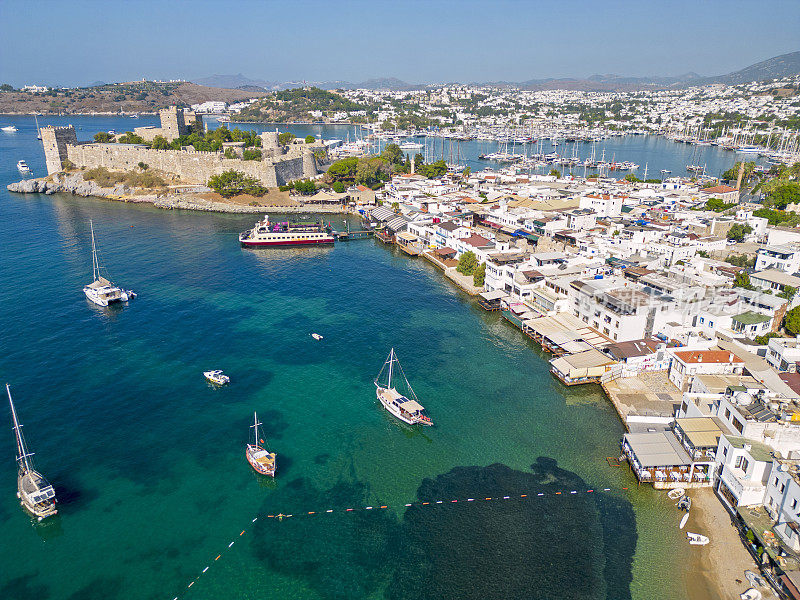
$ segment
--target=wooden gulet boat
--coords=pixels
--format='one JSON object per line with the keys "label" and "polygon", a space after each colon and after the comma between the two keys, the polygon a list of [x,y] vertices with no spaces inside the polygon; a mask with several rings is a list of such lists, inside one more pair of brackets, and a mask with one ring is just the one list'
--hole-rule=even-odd
{"label": "wooden gulet boat", "polygon": [[[419,402],[404,373],[393,348],[375,380],[377,398],[388,412],[400,420],[411,425],[418,424],[432,427],[432,422],[425,412],[424,408]],[[399,371],[405,390],[403,394],[393,384],[393,376],[396,380],[396,370]],[[388,378],[385,384],[380,381],[384,371],[388,371]]]}
{"label": "wooden gulet boat", "polygon": [[17,448],[18,478],[18,488],[17,495],[24,509],[40,521],[46,518],[57,514],[55,492],[53,486],[38,472],[34,468],[32,462],[33,453],[28,451],[21,430],[22,426],[19,422],[10,392],[10,386],[6,384],[7,392],[11,409]]}
{"label": "wooden gulet boat", "polygon": [[253,431],[252,443],[248,443],[246,449],[246,459],[254,470],[260,474],[274,477],[276,469],[276,453],[270,453],[261,445],[265,443],[260,434],[260,427],[262,424],[258,421],[256,413],[254,411],[254,425],[250,426]]}

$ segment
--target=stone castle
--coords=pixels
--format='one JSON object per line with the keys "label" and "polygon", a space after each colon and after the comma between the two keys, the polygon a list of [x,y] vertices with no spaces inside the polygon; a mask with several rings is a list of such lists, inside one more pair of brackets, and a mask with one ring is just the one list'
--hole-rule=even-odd
{"label": "stone castle", "polygon": [[[237,158],[225,158],[223,152],[199,152],[188,146],[178,150],[154,150],[138,144],[79,142],[72,125],[64,127],[42,127],[41,133],[48,175],[62,171],[66,160],[79,168],[105,167],[110,170],[134,171],[141,162],[166,173],[178,176],[183,183],[206,185],[210,177],[231,169],[242,172],[257,179],[266,187],[276,187],[296,180],[317,176],[320,170],[314,152],[326,149],[322,144],[305,144],[299,139],[286,146],[279,144],[278,132],[265,132],[260,135],[262,142],[262,160],[242,160],[243,143],[226,143],[223,149],[230,149]],[[202,127],[202,118],[192,113],[185,115],[183,110],[174,107],[160,111],[161,127],[138,127],[134,132],[149,142],[158,134],[171,141],[188,132],[187,115],[194,127]]]}

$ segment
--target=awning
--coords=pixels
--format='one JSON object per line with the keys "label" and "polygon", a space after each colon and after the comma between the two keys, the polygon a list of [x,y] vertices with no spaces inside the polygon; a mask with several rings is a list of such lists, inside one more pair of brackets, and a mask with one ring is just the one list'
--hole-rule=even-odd
{"label": "awning", "polygon": [[491,301],[498,300],[504,298],[509,295],[501,290],[493,290],[495,291],[490,291],[479,293],[480,297],[487,301]]}

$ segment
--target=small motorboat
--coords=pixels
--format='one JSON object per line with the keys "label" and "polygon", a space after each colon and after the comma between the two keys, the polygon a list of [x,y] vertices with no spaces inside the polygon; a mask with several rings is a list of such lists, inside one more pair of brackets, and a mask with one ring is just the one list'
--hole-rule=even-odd
{"label": "small motorboat", "polygon": [[680,509],[688,512],[691,508],[691,497],[684,495],[678,502],[676,506]]}
{"label": "small motorboat", "polygon": [[686,512],[681,520],[679,525],[679,529],[683,529],[687,522],[689,517],[689,512]]}
{"label": "small motorboat", "polygon": [[684,488],[674,488],[667,493],[668,498],[672,500],[677,500],[681,498],[686,494]]}
{"label": "small motorboat", "polygon": [[9,125],[1,128],[0,129],[5,132],[9,133],[13,133],[18,131],[18,129],[13,125]]}
{"label": "small motorboat", "polygon": [[760,587],[766,587],[767,585],[766,581],[756,573],[750,570],[746,570],[744,573],[745,577],[751,585],[751,586],[755,588]]}
{"label": "small motorboat", "polygon": [[24,160],[19,160],[17,164],[17,168],[20,173],[24,175],[29,174],[33,171],[31,169]]}
{"label": "small motorboat", "polygon": [[762,600],[762,593],[754,588],[751,588],[739,595],[742,600]]}
{"label": "small motorboat", "polygon": [[707,545],[710,541],[708,537],[695,533],[687,532],[687,537],[689,541],[690,545]]}
{"label": "small motorboat", "polygon": [[214,370],[210,371],[203,372],[204,377],[210,382],[217,385],[224,385],[230,383],[230,377],[224,374],[222,370]]}
{"label": "small motorboat", "polygon": [[323,338],[323,336],[317,333],[311,333],[311,336],[316,340],[322,340]]}

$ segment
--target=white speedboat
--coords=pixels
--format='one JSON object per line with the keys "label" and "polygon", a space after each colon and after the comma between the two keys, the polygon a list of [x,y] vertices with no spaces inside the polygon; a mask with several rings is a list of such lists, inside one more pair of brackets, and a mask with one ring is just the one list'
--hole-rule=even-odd
{"label": "white speedboat", "polygon": [[24,160],[19,160],[17,164],[17,168],[20,173],[24,175],[29,174],[33,171],[31,169]]}
{"label": "white speedboat", "polygon": [[83,289],[85,294],[88,299],[99,306],[106,307],[113,303],[126,302],[136,295],[131,291],[123,290],[115,285],[109,280],[101,275],[101,268],[98,260],[92,222],[90,221],[92,244],[93,274],[93,282],[87,285]]}
{"label": "white speedboat", "polygon": [[686,512],[682,518],[679,524],[679,529],[683,529],[687,522],[689,518],[689,512]]}
{"label": "white speedboat", "polygon": [[9,125],[1,128],[0,129],[5,132],[10,133],[16,132],[19,130],[13,125]]}
{"label": "white speedboat", "polygon": [[312,333],[311,336],[316,340],[322,340],[323,338],[323,336],[317,333]]}
{"label": "white speedboat", "polygon": [[[376,394],[378,399],[387,411],[400,420],[410,425],[419,424],[429,426],[433,425],[432,421],[425,413],[425,408],[421,406],[402,369],[392,347],[390,354],[374,382],[376,386]],[[406,389],[405,393],[399,392],[393,384],[394,368],[396,364]],[[388,366],[388,379],[385,384],[381,383],[380,378]]]}
{"label": "white speedboat", "polygon": [[418,143],[409,141],[400,144],[399,147],[402,150],[418,150],[424,148],[423,144]]}
{"label": "white speedboat", "polygon": [[741,600],[761,600],[763,596],[762,593],[754,588],[750,588],[744,592],[740,596]]}
{"label": "white speedboat", "polygon": [[689,541],[690,545],[707,545],[710,541],[708,537],[695,533],[687,532],[687,537]]}
{"label": "white speedboat", "polygon": [[208,381],[217,385],[224,385],[230,382],[230,377],[224,374],[222,370],[214,370],[210,371],[203,372],[204,376]]}
{"label": "white speedboat", "polygon": [[46,518],[57,514],[55,492],[53,487],[39,472],[34,469],[32,462],[33,453],[29,452],[24,440],[11,395],[9,384],[6,385],[11,410],[17,447],[18,479],[18,488],[17,495],[24,509],[40,521]]}

